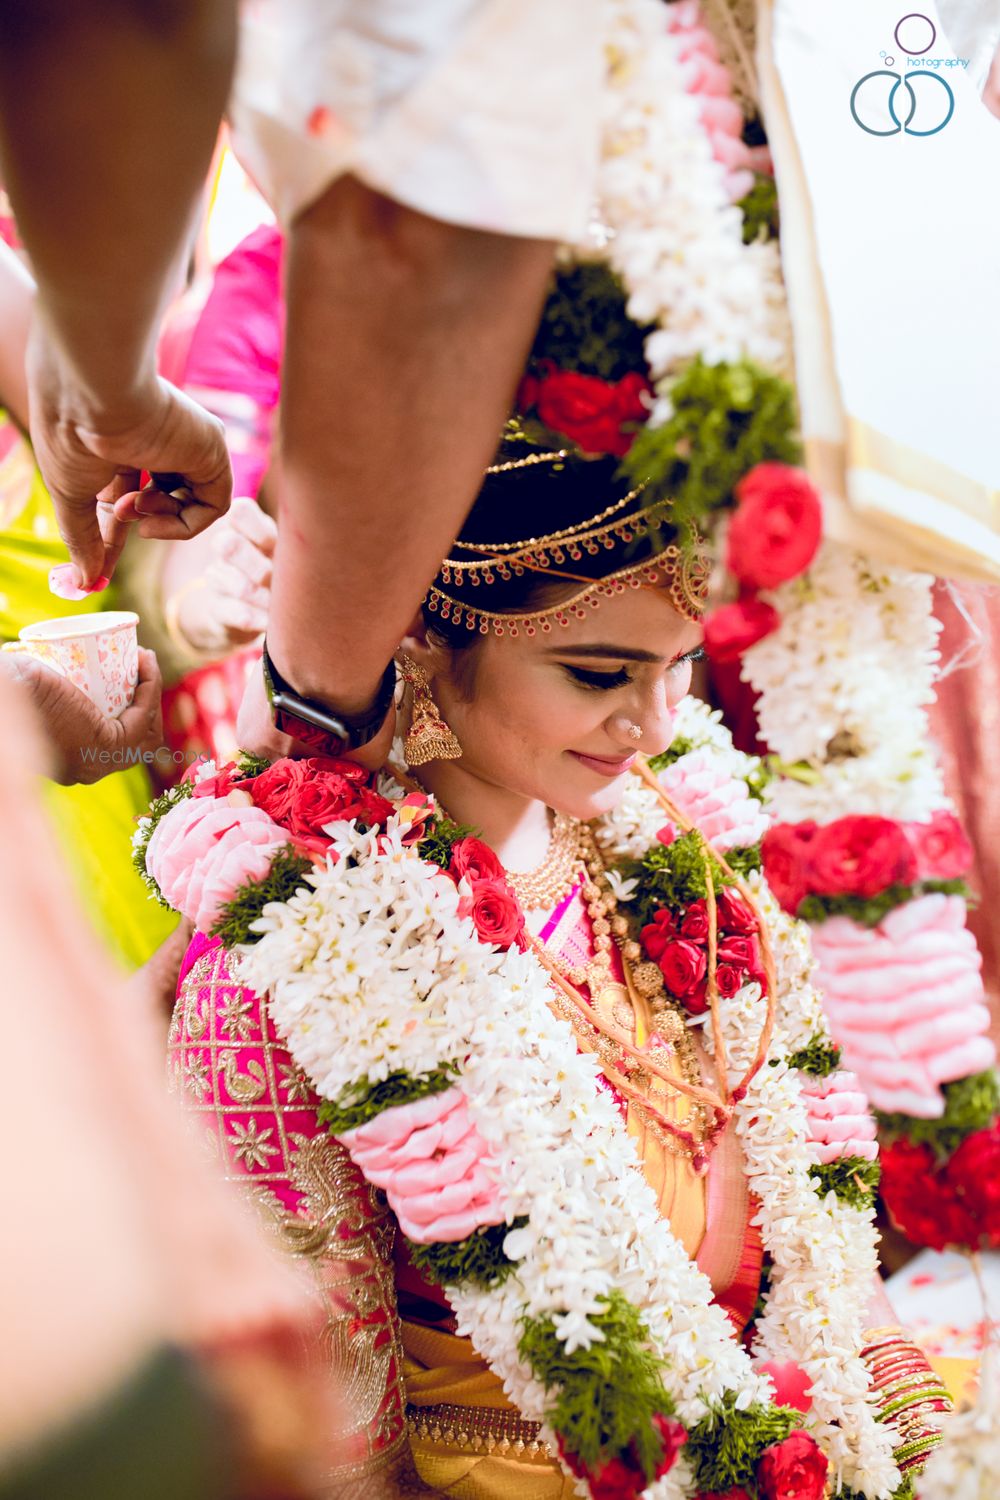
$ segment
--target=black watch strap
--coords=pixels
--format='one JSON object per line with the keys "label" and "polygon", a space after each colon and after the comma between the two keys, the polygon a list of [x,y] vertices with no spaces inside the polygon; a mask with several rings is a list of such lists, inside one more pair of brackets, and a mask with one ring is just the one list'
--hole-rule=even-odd
{"label": "black watch strap", "polygon": [[389,662],[372,706],[359,715],[339,713],[323,702],[303,697],[280,675],[269,655],[265,640],[262,661],[265,684],[275,726],[279,730],[320,753],[336,755],[359,748],[370,742],[382,728],[392,704],[396,685],[396,670],[394,662]]}

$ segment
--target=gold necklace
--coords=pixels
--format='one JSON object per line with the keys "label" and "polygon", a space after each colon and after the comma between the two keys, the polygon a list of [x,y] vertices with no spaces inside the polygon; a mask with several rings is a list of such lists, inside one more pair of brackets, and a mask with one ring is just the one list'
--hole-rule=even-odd
{"label": "gold necklace", "polygon": [[[634,989],[649,1006],[649,1029],[676,1055],[683,1078],[689,1085],[701,1086],[701,1070],[688,1027],[679,1007],[668,999],[658,965],[642,961],[641,945],[628,937],[629,922],[617,912],[617,901],[606,880],[605,862],[592,831],[586,824],[576,824],[578,858],[586,873],[582,891],[593,935],[594,955],[585,965],[572,965],[551,952],[547,957],[575,989],[587,986],[592,1010],[607,1008],[617,1028],[632,1029],[636,1022],[627,986],[612,979],[611,948],[616,942]],[[626,1095],[644,1124],[670,1153],[689,1159],[698,1156],[710,1126],[709,1111],[700,1101],[693,1104],[686,1133],[692,1144],[687,1144],[660,1125],[652,1110],[662,1112],[669,1105],[667,1085],[644,1069],[640,1058],[631,1056],[556,989],[554,999],[555,1010],[570,1024],[579,1041],[595,1052],[603,1069],[612,1069],[626,1086]]]}
{"label": "gold necklace", "polygon": [[546,856],[534,869],[524,872],[506,871],[507,879],[523,909],[554,909],[572,890],[579,877],[583,860],[579,834],[580,823],[564,814],[556,812]]}

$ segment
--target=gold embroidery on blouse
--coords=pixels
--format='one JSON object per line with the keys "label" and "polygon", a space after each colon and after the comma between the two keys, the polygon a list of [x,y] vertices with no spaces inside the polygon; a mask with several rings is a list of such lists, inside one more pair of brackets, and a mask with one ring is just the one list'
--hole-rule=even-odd
{"label": "gold embroidery on blouse", "polygon": [[228,1049],[219,1053],[219,1072],[229,1096],[238,1103],[247,1104],[255,1102],[263,1096],[267,1088],[267,1081],[265,1071],[261,1064],[254,1059],[247,1062],[246,1074],[240,1072],[235,1053]]}
{"label": "gold embroidery on blouse", "polygon": [[[382,1194],[365,1183],[345,1151],[327,1133],[309,1137],[288,1128],[285,1120],[315,1106],[307,1080],[269,1033],[265,1010],[258,1029],[252,999],[241,998],[237,962],[218,948],[199,957],[185,978],[176,1007],[172,1066],[206,1082],[200,1094],[191,1089],[184,1104],[194,1117],[214,1121],[208,1137],[227,1174],[260,1208],[282,1250],[310,1264],[323,1317],[321,1340],[342,1392],[347,1425],[336,1437],[351,1460],[330,1470],[330,1478],[378,1471],[396,1461],[407,1440],[402,1374],[403,1364],[392,1261],[395,1224]],[[302,1199],[298,1212],[286,1207],[277,1192],[289,1188]],[[242,1063],[238,1043],[251,1039],[256,1056]]]}

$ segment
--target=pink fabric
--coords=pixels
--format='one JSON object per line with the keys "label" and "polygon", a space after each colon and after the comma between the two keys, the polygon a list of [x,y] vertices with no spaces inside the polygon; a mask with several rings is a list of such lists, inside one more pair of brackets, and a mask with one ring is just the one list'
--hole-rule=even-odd
{"label": "pink fabric", "polygon": [[753,188],[755,173],[774,175],[768,147],[750,147],[741,140],[744,122],[742,110],[732,95],[732,80],[728,69],[720,61],[716,42],[702,20],[698,0],[681,0],[668,8],[668,30],[674,35],[686,91],[699,98],[701,120],[709,137],[715,158],[727,169],[726,178],[730,197],[735,203]]}
{"label": "pink fabric", "polygon": [[278,401],[284,330],[284,312],[281,283],[283,240],[278,228],[264,224],[240,243],[216,268],[210,291],[190,338],[180,382],[221,418],[226,427],[234,473],[234,493],[256,497],[267,462]]}
{"label": "pink fabric", "polygon": [[456,1087],[414,1102],[386,1110],[369,1124],[344,1132],[338,1137],[367,1179],[384,1190],[405,1234],[416,1243],[453,1242],[465,1239],[481,1227],[503,1223],[504,1217],[497,1183],[487,1168],[487,1147],[471,1119],[465,1095]]}
{"label": "pink fabric", "polygon": [[894,910],[875,928],[865,928],[842,916],[814,927],[811,941],[819,964],[818,975],[834,1040],[842,1047],[845,1064],[855,1072],[868,1098],[880,1110],[934,1119],[944,1111],[941,1084],[993,1066],[996,1053],[988,1037],[990,1018],[984,1000],[980,956],[973,936],[965,927],[966,907],[962,897],[929,894]]}
{"label": "pink fabric", "polygon": [[823,1078],[806,1078],[803,1083],[803,1092],[809,1123],[809,1142],[814,1160],[822,1165],[844,1157],[860,1157],[866,1160],[874,1160],[878,1153],[876,1125],[856,1074],[848,1071],[839,1071]]}
{"label": "pink fabric", "polygon": [[696,750],[683,756],[662,772],[659,778],[662,786],[678,807],[722,853],[736,847],[752,847],[761,841],[770,822],[760,802],[751,796],[747,784],[718,767],[706,753]]}
{"label": "pink fabric", "polygon": [[202,933],[212,926],[221,910],[245,882],[264,878],[277,851],[288,843],[288,836],[261,808],[207,798],[188,798],[170,810],[159,822],[147,844],[146,866],[167,902],[188,917]]}

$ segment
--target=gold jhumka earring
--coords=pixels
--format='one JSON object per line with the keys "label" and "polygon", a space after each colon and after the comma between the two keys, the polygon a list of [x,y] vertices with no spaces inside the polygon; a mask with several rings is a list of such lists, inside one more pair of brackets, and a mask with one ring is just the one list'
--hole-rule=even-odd
{"label": "gold jhumka earring", "polygon": [[462,749],[454,733],[443,717],[431,693],[427,673],[410,657],[404,653],[400,658],[404,680],[411,686],[413,700],[411,724],[404,741],[404,756],[409,767],[416,767],[434,760],[453,760],[461,757]]}

